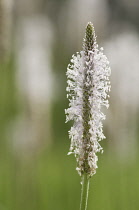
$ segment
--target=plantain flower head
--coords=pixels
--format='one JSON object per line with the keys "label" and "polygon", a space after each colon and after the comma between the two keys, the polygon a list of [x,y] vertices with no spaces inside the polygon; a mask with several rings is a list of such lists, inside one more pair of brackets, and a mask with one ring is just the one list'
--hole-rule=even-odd
{"label": "plantain flower head", "polygon": [[104,138],[102,120],[105,120],[105,115],[101,111],[101,107],[104,106],[109,107],[108,98],[108,93],[110,90],[110,84],[109,77],[111,72],[107,58],[103,53],[103,48],[98,49],[96,41],[95,31],[92,23],[89,22],[86,28],[85,37],[83,40],[83,47],[82,51],[76,53],[76,55],[73,55],[71,61],[67,68],[67,85],[66,91],[68,92],[67,97],[69,100],[69,108],[65,110],[66,116],[66,122],[73,120],[73,125],[69,132],[69,136],[71,140],[71,144],[69,154],[74,154],[76,158],[77,162],[77,170],[80,176],[85,173],[90,177],[96,173],[97,163],[98,160],[97,153],[103,150],[99,142]]}

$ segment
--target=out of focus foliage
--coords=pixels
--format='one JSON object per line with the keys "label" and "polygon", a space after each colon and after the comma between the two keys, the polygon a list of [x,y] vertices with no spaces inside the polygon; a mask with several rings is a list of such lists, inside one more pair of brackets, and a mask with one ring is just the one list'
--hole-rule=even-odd
{"label": "out of focus foliage", "polygon": [[139,169],[138,162],[139,116],[138,112],[139,102],[139,94],[138,90],[139,78],[138,68],[139,52],[139,37],[138,12],[139,4],[138,0],[131,1],[129,0],[65,0],[46,0],[27,0],[23,1],[13,0],[8,1],[4,0],[0,0],[0,120],[0,210],[54,210],[52,209],[62,210],[79,209],[81,181],[75,169],[76,165],[75,158],[67,155],[70,143],[68,137],[68,131],[70,125],[65,124],[65,118],[64,109],[68,107],[66,96],[66,79],[65,72],[72,54],[81,48],[84,29],[88,21],[92,21],[96,29],[97,38],[99,45],[103,42],[105,54],[109,57],[112,70],[112,88],[110,106],[104,128],[104,132],[107,137],[102,143],[104,150],[104,154],[99,156],[98,168],[96,174],[91,180],[88,209],[116,210],[120,209],[124,210],[139,209]]}

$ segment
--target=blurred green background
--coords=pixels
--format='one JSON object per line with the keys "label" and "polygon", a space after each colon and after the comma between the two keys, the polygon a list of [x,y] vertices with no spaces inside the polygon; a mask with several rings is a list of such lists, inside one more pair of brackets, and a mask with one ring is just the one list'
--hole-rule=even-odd
{"label": "blurred green background", "polygon": [[110,100],[110,108],[108,111],[104,110],[107,116],[104,126],[104,132],[107,138],[101,144],[104,148],[104,154],[99,156],[97,173],[91,178],[88,206],[88,210],[115,210],[119,209],[126,210],[139,210],[139,157],[138,152],[139,140],[139,93],[138,89],[139,81],[139,73],[138,69],[139,65],[139,4],[138,0],[28,0],[0,0],[0,210],[75,210],[79,209],[81,185],[81,180],[76,171],[76,159],[72,156],[67,156],[70,144],[68,134],[71,124],[65,124],[65,118],[64,109],[68,107],[68,102],[66,98],[66,69],[73,53],[81,49],[86,23],[89,21],[93,22],[95,27],[99,46],[104,46],[104,51],[110,61],[112,72],[111,80],[112,82],[112,88]]}

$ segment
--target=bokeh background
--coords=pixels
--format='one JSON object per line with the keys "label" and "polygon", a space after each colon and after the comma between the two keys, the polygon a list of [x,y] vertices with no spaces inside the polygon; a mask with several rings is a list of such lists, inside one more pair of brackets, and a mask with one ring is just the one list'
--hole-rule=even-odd
{"label": "bokeh background", "polygon": [[139,148],[139,34],[139,0],[133,0],[23,0],[0,0],[0,210],[75,210],[79,209],[80,198],[81,180],[76,171],[76,162],[73,156],[67,156],[68,151],[70,144],[68,134],[71,124],[65,124],[65,118],[64,109],[68,107],[68,102],[66,98],[66,79],[65,72],[72,55],[77,51],[81,50],[85,27],[88,21],[93,22],[96,30],[98,45],[104,47],[104,51],[110,62],[112,73],[111,79],[112,87],[110,102],[110,108],[104,111],[108,117],[104,123],[104,132],[107,137],[101,144],[104,148],[104,155],[99,154],[98,168],[97,172],[91,180],[88,206],[88,210],[139,210]]}

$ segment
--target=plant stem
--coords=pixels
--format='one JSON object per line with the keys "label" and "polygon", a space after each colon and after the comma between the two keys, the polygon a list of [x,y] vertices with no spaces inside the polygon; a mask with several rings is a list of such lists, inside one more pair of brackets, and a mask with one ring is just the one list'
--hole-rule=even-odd
{"label": "plant stem", "polygon": [[84,173],[82,179],[82,184],[81,195],[80,210],[87,210],[88,195],[89,189],[89,178],[88,178],[86,173]]}

